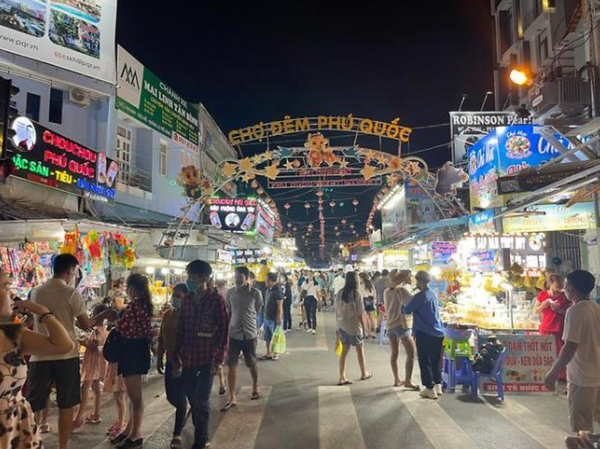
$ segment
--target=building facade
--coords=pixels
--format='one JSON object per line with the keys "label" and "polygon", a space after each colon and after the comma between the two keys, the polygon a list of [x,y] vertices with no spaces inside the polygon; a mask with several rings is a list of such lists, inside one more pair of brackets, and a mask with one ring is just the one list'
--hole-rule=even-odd
{"label": "building facade", "polygon": [[[588,2],[579,0],[491,0],[495,56],[495,110],[525,109],[541,122],[565,119],[582,121],[591,115],[592,97],[591,77],[596,72],[597,50],[598,46],[597,11],[588,9]],[[510,82],[510,73],[515,67],[527,71],[532,77],[532,85],[519,87]]]}

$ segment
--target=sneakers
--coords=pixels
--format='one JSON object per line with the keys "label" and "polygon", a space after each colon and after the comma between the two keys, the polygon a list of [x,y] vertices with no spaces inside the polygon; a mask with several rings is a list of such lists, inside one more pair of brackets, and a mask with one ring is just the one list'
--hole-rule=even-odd
{"label": "sneakers", "polygon": [[306,328],[306,333],[312,333],[312,329],[308,328],[307,330]]}
{"label": "sneakers", "polygon": [[315,334],[317,333],[315,329],[312,329],[311,332],[313,335],[317,335]]}
{"label": "sneakers", "polygon": [[435,393],[439,396],[443,395],[443,391],[442,384],[436,384],[434,387],[434,389]]}
{"label": "sneakers", "polygon": [[420,395],[423,398],[427,399],[431,399],[435,400],[438,399],[438,396],[434,390],[434,389],[423,388],[425,389],[421,390]]}

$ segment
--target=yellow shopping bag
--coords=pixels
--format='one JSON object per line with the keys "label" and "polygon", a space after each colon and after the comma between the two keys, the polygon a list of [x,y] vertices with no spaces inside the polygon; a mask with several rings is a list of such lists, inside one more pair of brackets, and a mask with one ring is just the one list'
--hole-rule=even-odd
{"label": "yellow shopping bag", "polygon": [[337,356],[341,356],[343,350],[343,346],[338,336],[336,334],[336,340],[335,347],[334,351]]}

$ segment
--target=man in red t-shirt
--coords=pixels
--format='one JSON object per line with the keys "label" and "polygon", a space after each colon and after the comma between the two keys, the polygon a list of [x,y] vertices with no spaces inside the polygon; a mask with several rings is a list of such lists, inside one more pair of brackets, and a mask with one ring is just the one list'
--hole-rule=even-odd
{"label": "man in red t-shirt", "polygon": [[[537,301],[533,311],[541,315],[542,318],[539,330],[540,334],[545,335],[554,335],[556,342],[558,355],[564,343],[562,339],[566,310],[571,305],[564,292],[564,279],[560,274],[553,273],[548,275],[547,290],[541,291],[537,298]],[[564,371],[558,378],[566,378]]]}

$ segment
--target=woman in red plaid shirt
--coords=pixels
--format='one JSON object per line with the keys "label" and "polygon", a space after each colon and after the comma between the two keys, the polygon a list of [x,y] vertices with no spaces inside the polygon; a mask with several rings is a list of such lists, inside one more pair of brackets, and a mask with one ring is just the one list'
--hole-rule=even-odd
{"label": "woman in red plaid shirt", "polygon": [[174,375],[181,375],[186,395],[191,405],[193,422],[195,429],[195,441],[192,449],[204,448],[210,446],[208,431],[210,405],[209,401],[213,378],[223,363],[228,340],[229,318],[226,309],[224,298],[215,290],[208,289],[207,284],[212,275],[212,267],[206,262],[197,260],[190,263],[186,269],[188,278],[186,284],[190,293],[182,302],[181,315],[175,351],[176,367]]}
{"label": "woman in red plaid shirt", "polygon": [[123,377],[127,393],[130,400],[130,415],[126,430],[111,440],[120,449],[129,449],[141,447],[143,443],[141,432],[141,427],[144,411],[142,396],[142,376],[147,375],[150,367],[150,343],[151,321],[153,310],[148,278],[139,274],[131,274],[127,280],[127,291],[130,301],[117,320],[116,326],[121,336],[118,365],[118,375]]}

